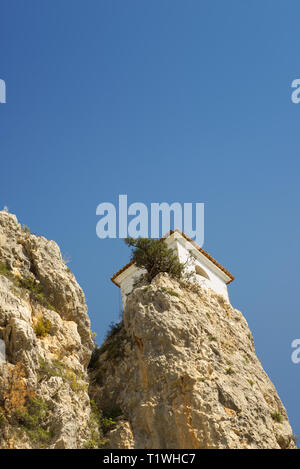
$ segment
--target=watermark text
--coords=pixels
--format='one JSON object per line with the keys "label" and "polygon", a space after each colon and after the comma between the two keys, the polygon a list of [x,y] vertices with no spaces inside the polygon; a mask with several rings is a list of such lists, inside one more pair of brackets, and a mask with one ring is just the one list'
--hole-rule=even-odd
{"label": "watermark text", "polygon": [[183,203],[175,202],[171,204],[165,202],[159,203],[151,203],[149,212],[147,205],[141,202],[134,202],[128,206],[127,195],[119,195],[118,205],[117,209],[114,204],[109,202],[100,203],[97,207],[95,214],[101,216],[96,226],[96,234],[101,239],[110,238],[145,237],[158,238],[166,234],[172,229],[177,229],[184,232],[191,238],[195,240],[200,247],[204,245],[204,203]]}
{"label": "watermark text", "polygon": [[2,79],[0,79],[0,103],[5,104],[6,102],[6,84],[4,80]]}
{"label": "watermark text", "polygon": [[291,344],[291,347],[296,350],[294,350],[291,355],[291,359],[294,364],[296,364],[300,363],[300,339],[294,339]]}

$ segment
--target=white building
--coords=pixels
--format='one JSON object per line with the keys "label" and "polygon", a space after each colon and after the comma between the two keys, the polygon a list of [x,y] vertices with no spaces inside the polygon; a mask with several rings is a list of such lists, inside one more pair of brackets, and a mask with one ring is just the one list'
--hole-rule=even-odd
{"label": "white building", "polygon": [[[184,233],[178,230],[173,231],[171,230],[168,234],[164,236],[166,242],[169,248],[174,250],[177,253],[180,263],[186,263],[186,271],[195,273],[192,280],[205,287],[209,288],[229,299],[227,285],[234,280],[233,275],[221,265]],[[113,275],[111,279],[121,290],[123,306],[125,307],[126,299],[127,295],[132,291],[135,282],[146,270],[137,267],[132,260],[120,270]]]}

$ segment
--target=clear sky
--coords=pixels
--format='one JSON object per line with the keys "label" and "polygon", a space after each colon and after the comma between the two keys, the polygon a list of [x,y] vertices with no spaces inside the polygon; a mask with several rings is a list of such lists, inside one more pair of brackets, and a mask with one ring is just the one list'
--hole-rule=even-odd
{"label": "clear sky", "polygon": [[31,231],[56,241],[65,256],[71,258],[70,265],[86,295],[93,328],[101,341],[110,322],[118,319],[120,304],[119,290],[110,281],[110,276],[129,260],[130,252],[122,240],[101,240],[96,237],[96,206],[102,202],[117,202],[118,194],[128,194],[128,202],[205,202],[205,249],[234,274],[236,279],[229,289],[232,304],[243,312],[253,333],[258,356],[277,389],[287,409],[295,434],[300,434],[300,409],[298,398],[300,366],[291,362],[291,341],[300,337],[299,292],[299,234],[300,106],[291,102],[291,82],[300,76],[299,43],[299,23],[300,5],[298,1],[247,0],[87,0],[0,0],[0,78],[5,80],[7,88],[7,104],[0,104],[0,144],[1,166],[0,206],[7,205]]}

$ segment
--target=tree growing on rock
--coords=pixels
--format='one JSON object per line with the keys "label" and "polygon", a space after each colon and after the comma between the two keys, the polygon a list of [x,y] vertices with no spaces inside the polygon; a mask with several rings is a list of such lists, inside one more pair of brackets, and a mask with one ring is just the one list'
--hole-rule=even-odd
{"label": "tree growing on rock", "polygon": [[132,248],[132,254],[131,258],[135,263],[137,267],[143,268],[147,270],[146,278],[150,283],[157,274],[163,272],[167,273],[172,277],[181,278],[184,270],[184,264],[180,263],[178,258],[172,249],[169,249],[166,242],[162,239],[140,238],[135,239],[130,237],[125,239],[125,243]]}

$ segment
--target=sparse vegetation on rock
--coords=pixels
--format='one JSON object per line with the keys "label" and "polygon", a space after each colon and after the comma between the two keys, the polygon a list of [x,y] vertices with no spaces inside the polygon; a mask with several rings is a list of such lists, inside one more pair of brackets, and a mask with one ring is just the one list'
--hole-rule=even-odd
{"label": "sparse vegetation on rock", "polygon": [[126,238],[125,240],[126,244],[132,248],[132,254],[131,258],[138,267],[146,269],[147,273],[146,275],[147,280],[151,282],[156,275],[163,272],[167,273],[172,277],[180,278],[183,275],[184,265],[180,263],[176,255],[173,250],[169,249],[165,241],[161,239],[158,240],[149,238]]}
{"label": "sparse vegetation on rock", "polygon": [[46,319],[42,317],[39,317],[34,327],[35,334],[39,337],[42,338],[49,334],[49,333],[51,329],[52,325],[51,321]]}
{"label": "sparse vegetation on rock", "polygon": [[49,445],[50,442],[53,435],[51,430],[50,411],[49,404],[42,399],[32,397],[26,401],[25,405],[14,413],[15,424],[19,426],[22,430],[26,432],[32,442],[40,448]]}

